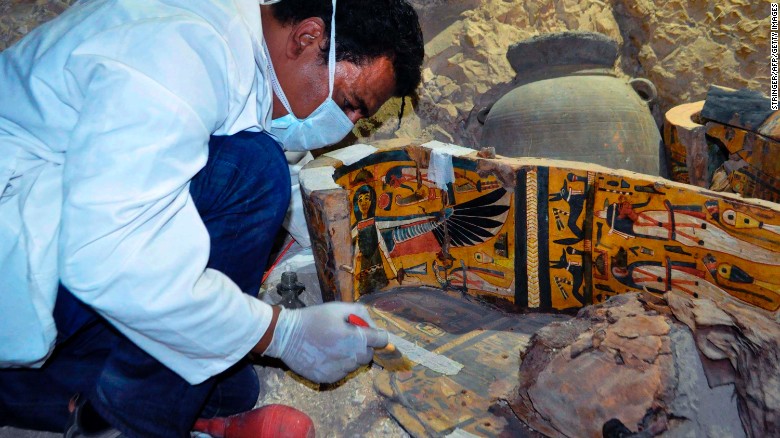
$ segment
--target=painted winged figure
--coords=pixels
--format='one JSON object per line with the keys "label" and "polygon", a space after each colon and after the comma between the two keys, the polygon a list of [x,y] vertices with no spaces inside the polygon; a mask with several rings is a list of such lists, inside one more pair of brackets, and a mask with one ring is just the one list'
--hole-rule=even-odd
{"label": "painted winged figure", "polygon": [[405,216],[389,217],[376,217],[375,225],[378,231],[386,251],[386,256],[395,257],[412,254],[439,252],[448,237],[450,247],[464,247],[479,244],[497,235],[506,220],[510,206],[511,194],[503,188],[499,188],[466,202],[448,207],[442,211]]}

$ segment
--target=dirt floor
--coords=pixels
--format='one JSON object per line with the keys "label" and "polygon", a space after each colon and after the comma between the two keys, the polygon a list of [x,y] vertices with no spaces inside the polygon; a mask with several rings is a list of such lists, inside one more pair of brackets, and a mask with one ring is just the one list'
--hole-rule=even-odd
{"label": "dirt floor", "polygon": [[373,380],[377,373],[384,372],[378,367],[371,366],[358,369],[339,385],[327,387],[318,387],[278,368],[270,367],[257,367],[261,378],[263,393],[259,401],[260,405],[279,403],[292,405],[310,415],[314,421],[319,437],[399,437],[410,436],[387,413],[382,404],[382,399],[373,388]]}
{"label": "dirt floor", "polygon": [[[410,436],[387,413],[382,404],[382,400],[373,387],[374,377],[383,370],[372,365],[358,369],[344,380],[335,385],[323,386],[316,385],[280,368],[280,363],[256,366],[261,384],[261,396],[258,402],[258,406],[276,403],[291,405],[307,413],[313,420],[319,437],[401,437]],[[305,287],[299,298],[306,306],[322,302],[322,300],[311,250],[303,248],[294,242],[286,253],[281,253],[280,260],[272,269],[259,296],[266,302],[275,303],[281,298],[276,293],[275,285],[279,283],[282,273],[289,270],[296,272],[298,279]],[[279,247],[286,247],[289,240],[289,236]]]}

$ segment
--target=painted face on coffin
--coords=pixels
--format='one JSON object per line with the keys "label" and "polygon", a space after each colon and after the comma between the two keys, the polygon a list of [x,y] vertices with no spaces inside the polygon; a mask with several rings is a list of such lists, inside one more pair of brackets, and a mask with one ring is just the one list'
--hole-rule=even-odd
{"label": "painted face on coffin", "polygon": [[358,196],[357,204],[358,202],[358,207],[360,211],[364,218],[368,217],[371,204],[371,197],[370,193],[363,193]]}

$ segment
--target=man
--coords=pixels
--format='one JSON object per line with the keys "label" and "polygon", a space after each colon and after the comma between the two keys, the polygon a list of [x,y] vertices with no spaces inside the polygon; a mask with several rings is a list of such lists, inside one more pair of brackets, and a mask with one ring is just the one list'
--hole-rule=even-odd
{"label": "man", "polygon": [[255,0],[84,0],[0,54],[0,364],[0,423],[38,429],[69,430],[68,436],[87,436],[109,424],[127,436],[186,436],[197,418],[227,415],[253,408],[259,389],[252,367],[242,359],[250,352],[278,358],[297,373],[317,382],[333,382],[370,360],[374,348],[386,345],[386,332],[346,324],[350,312],[368,319],[364,306],[337,302],[298,310],[273,309],[255,298],[271,244],[289,202],[289,174],[279,141],[291,151],[321,147],[344,138],[356,120],[373,114],[388,97],[411,94],[419,83],[423,49],[417,16],[405,0],[340,0],[337,9],[330,0],[287,0],[259,7]]}

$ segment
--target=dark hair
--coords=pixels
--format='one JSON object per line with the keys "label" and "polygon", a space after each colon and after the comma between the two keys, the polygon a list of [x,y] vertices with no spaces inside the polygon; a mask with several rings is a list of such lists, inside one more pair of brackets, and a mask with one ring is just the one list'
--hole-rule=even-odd
{"label": "dark hair", "polygon": [[[412,95],[421,81],[421,70],[424,54],[424,44],[417,14],[407,0],[337,0],[336,23],[336,61],[345,60],[361,66],[380,57],[386,56],[392,61],[395,78],[395,86],[394,95],[400,97]],[[332,0],[283,0],[272,6],[274,18],[283,24],[295,24],[307,18],[318,17],[325,21],[325,40],[327,44],[322,53],[322,60],[327,63],[332,9]]]}

